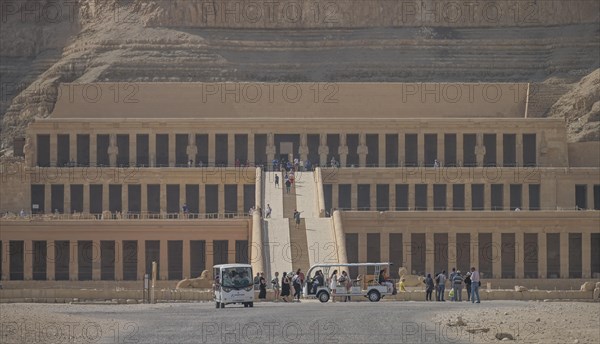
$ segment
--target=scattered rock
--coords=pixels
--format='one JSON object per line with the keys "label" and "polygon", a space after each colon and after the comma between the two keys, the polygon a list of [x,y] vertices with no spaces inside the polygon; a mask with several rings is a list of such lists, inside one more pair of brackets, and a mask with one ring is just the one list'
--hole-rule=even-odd
{"label": "scattered rock", "polygon": [[457,326],[465,326],[467,325],[465,321],[463,320],[461,316],[458,316],[456,321],[455,322],[449,321],[447,324],[447,325],[452,327]]}
{"label": "scattered rock", "polygon": [[578,344],[579,342],[578,338],[577,340],[576,338],[573,342],[574,344]]}
{"label": "scattered rock", "polygon": [[511,334],[502,332],[500,333],[496,333],[495,338],[499,340],[514,340],[514,338]]}
{"label": "scattered rock", "polygon": [[510,315],[509,314],[508,312],[504,312],[505,317],[506,315]]}
{"label": "scattered rock", "polygon": [[128,304],[136,304],[138,303],[137,300],[133,299],[127,299],[126,302]]}
{"label": "scattered rock", "polygon": [[472,334],[481,333],[485,333],[489,332],[490,329],[488,328],[471,328],[473,329],[468,329],[466,330],[467,332]]}
{"label": "scattered rock", "polygon": [[540,322],[541,320],[541,318],[537,318],[536,321],[536,322]]}

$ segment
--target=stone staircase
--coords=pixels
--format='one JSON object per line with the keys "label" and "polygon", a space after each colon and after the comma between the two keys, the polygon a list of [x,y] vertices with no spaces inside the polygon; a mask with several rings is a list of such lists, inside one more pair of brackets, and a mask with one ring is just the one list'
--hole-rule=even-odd
{"label": "stone staircase", "polygon": [[296,193],[297,187],[296,183],[293,183],[289,194],[284,191],[283,200],[283,205],[284,217],[288,218],[288,227],[290,240],[289,245],[290,249],[288,252],[290,256],[293,269],[295,272],[299,267],[302,271],[306,272],[310,266],[309,255],[309,247],[307,243],[307,239],[305,213],[301,214],[301,221],[297,229],[293,216],[294,210],[297,209],[297,198]]}

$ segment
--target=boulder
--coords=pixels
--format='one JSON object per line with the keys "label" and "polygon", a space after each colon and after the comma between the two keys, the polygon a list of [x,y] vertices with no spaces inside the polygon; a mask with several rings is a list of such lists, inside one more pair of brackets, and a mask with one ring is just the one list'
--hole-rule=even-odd
{"label": "boulder", "polygon": [[528,288],[524,286],[515,286],[514,289],[515,287],[515,291],[520,292],[528,291]]}
{"label": "boulder", "polygon": [[594,291],[595,287],[595,284],[592,282],[584,282],[586,283],[582,284],[580,290],[583,291],[591,292]]}

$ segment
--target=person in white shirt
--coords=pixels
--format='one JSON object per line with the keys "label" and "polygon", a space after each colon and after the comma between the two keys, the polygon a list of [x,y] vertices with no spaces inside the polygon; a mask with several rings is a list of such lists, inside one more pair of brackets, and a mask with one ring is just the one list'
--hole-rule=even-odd
{"label": "person in white shirt", "polygon": [[[474,268],[476,267],[472,267],[471,270],[471,302],[474,303],[480,303],[479,289],[480,285],[480,276],[479,272]],[[475,302],[475,298],[477,299]]]}

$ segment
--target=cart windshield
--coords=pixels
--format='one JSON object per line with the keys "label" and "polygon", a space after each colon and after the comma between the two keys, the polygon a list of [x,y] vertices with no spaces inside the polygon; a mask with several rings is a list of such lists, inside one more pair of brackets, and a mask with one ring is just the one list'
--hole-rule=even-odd
{"label": "cart windshield", "polygon": [[224,268],[221,270],[222,274],[221,283],[222,286],[228,288],[245,288],[253,285],[251,277],[251,268],[247,267],[232,267],[228,268]]}

